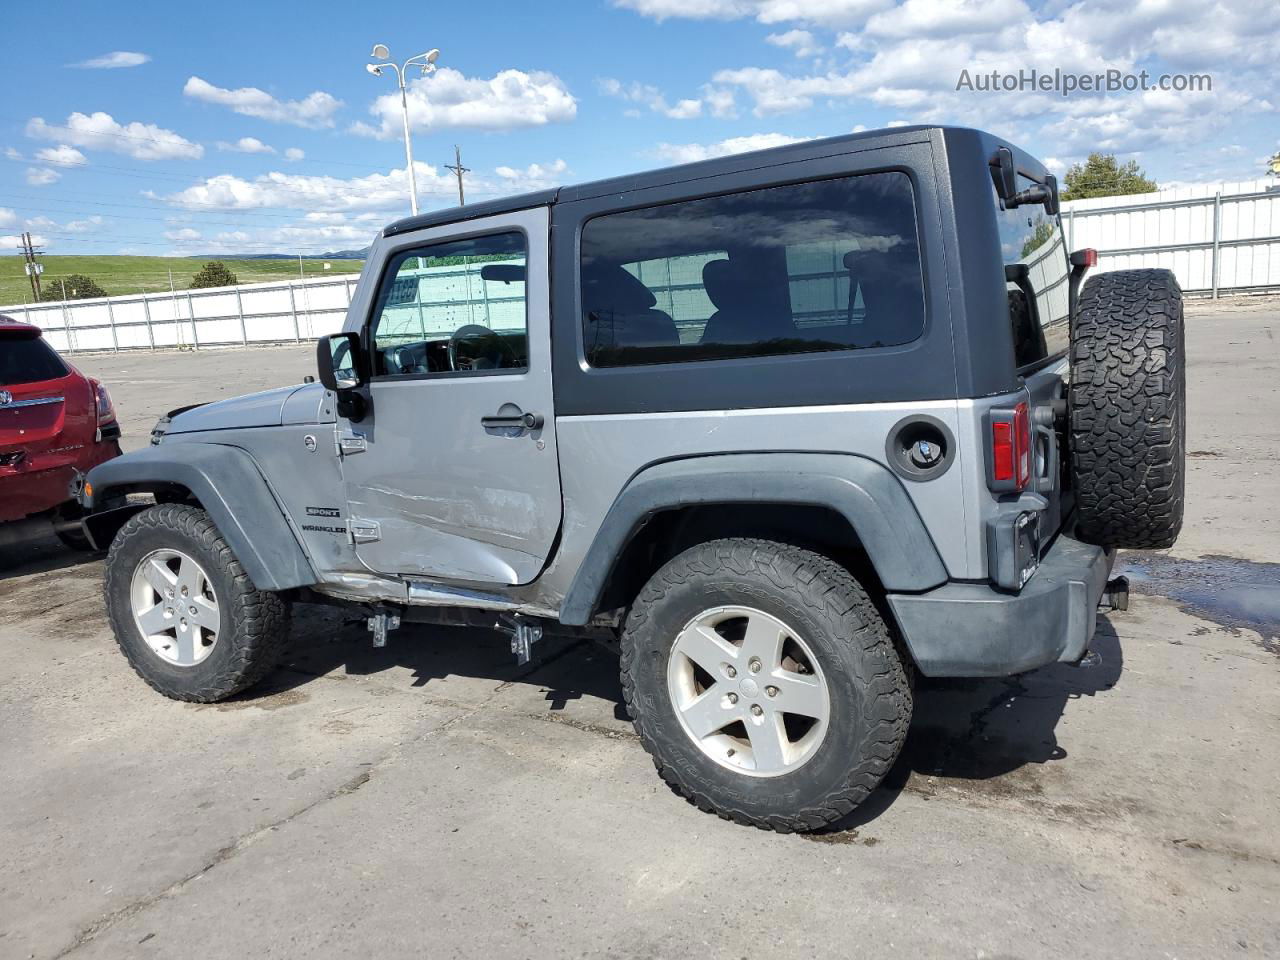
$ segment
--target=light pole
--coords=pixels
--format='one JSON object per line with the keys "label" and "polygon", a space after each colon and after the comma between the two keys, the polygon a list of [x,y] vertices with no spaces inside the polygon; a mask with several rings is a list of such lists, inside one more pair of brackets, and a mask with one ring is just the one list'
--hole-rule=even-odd
{"label": "light pole", "polygon": [[366,69],[375,76],[382,76],[385,67],[392,69],[397,79],[401,96],[403,126],[407,165],[406,169],[409,185],[412,214],[417,215],[418,211],[416,180],[413,163],[405,81],[405,73],[410,66],[420,66],[423,77],[435,71],[439,50],[434,49],[411,58],[399,65],[389,61],[390,53],[387,46],[379,43],[372,48],[371,56],[379,60],[388,62],[367,64]]}

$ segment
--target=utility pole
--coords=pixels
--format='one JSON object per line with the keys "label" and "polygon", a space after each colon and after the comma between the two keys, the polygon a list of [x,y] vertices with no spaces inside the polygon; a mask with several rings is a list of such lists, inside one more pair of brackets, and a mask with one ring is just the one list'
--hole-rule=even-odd
{"label": "utility pole", "polygon": [[465,201],[463,179],[464,174],[470,172],[470,168],[462,166],[460,155],[460,148],[455,144],[455,165],[445,165],[445,169],[452,171],[456,174],[458,184],[459,206],[465,205]]}
{"label": "utility pole", "polygon": [[25,271],[28,275],[32,290],[33,300],[38,303],[41,298],[40,273],[42,272],[43,266],[37,262],[36,257],[38,253],[29,232],[24,232],[21,237],[23,255],[26,264]]}

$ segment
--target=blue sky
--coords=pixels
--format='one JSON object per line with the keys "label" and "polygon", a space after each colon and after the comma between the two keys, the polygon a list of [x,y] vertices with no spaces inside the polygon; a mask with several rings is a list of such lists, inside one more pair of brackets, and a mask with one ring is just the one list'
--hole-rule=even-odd
{"label": "blue sky", "polygon": [[[51,253],[189,254],[321,251],[364,246],[379,225],[408,212],[396,83],[364,71],[372,43],[385,42],[398,60],[434,46],[442,49],[438,73],[410,84],[416,168],[423,209],[453,205],[455,186],[444,166],[461,144],[470,200],[601,177],[743,149],[906,122],[947,122],[982,126],[1010,137],[1058,168],[1097,147],[1136,158],[1163,184],[1258,178],[1265,158],[1280,148],[1275,78],[1280,72],[1280,22],[1272,2],[941,0],[585,0],[558,3],[274,4],[227,0],[195,9],[164,3],[67,2],[7,7],[0,50],[9,80],[0,119],[0,250],[13,250],[19,230],[30,229]],[[1214,89],[1195,93],[980,93],[955,90],[961,72],[1056,68],[1083,73],[1107,70],[1209,73]]]}

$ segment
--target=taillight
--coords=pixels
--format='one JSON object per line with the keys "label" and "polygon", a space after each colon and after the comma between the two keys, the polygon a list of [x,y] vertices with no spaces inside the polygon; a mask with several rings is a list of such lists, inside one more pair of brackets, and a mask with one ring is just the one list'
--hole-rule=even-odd
{"label": "taillight", "polygon": [[116,422],[116,415],[109,392],[105,385],[96,381],[91,381],[95,392],[97,424],[99,427]]}
{"label": "taillight", "polygon": [[991,441],[991,453],[989,483],[992,490],[1015,492],[1023,490],[1029,483],[1031,472],[1031,439],[1029,409],[1026,402],[1021,402],[1011,409],[999,409],[990,411]]}

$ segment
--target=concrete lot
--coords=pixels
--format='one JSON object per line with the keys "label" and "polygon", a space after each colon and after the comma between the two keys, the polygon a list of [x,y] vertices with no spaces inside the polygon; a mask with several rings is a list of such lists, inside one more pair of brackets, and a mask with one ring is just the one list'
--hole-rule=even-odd
{"label": "concrete lot", "polygon": [[[1145,578],[1130,610],[1103,618],[1094,667],[1055,667],[1005,681],[924,683],[906,753],[887,782],[838,834],[776,837],[700,814],[661,785],[623,716],[614,658],[589,644],[545,642],[535,663],[517,670],[500,635],[410,626],[373,651],[362,625],[303,609],[289,660],[262,688],[221,706],[170,703],[142,685],[113,647],[100,600],[101,564],[44,542],[0,556],[0,939],[0,957],[492,956],[1274,957],[1280,954],[1280,758],[1275,750],[1280,709],[1280,566],[1280,479],[1280,305],[1257,302],[1191,306],[1188,526],[1172,556],[1134,569]],[[83,369],[110,382],[132,446],[142,444],[155,417],[172,406],[295,381],[313,366],[311,347],[78,358]]]}

